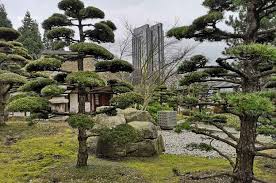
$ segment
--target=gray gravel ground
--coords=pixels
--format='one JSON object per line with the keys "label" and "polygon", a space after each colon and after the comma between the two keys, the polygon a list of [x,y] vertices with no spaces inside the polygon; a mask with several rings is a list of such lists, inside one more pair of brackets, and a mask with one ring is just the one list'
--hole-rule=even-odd
{"label": "gray gravel ground", "polygon": [[[165,153],[170,154],[177,154],[177,155],[181,154],[197,156],[212,157],[219,157],[218,153],[213,151],[209,152],[197,150],[191,150],[186,147],[188,144],[193,143],[208,143],[209,145],[210,139],[206,138],[206,136],[196,134],[191,132],[185,131],[179,134],[173,131],[160,131],[160,133],[163,137],[165,142],[165,149],[166,149]],[[235,153],[235,149],[230,146],[224,143],[217,141],[213,141],[211,144],[222,152],[228,155],[234,155]],[[218,133],[219,136],[225,137],[224,134]]]}
{"label": "gray gravel ground", "polygon": [[[201,135],[196,134],[192,132],[187,131],[183,131],[183,132],[179,134],[173,131],[174,130],[168,131],[164,131],[162,130],[158,132],[163,136],[165,142],[165,146],[166,152],[164,153],[171,154],[181,154],[197,156],[212,157],[220,157],[218,153],[213,151],[209,152],[197,150],[192,150],[185,147],[189,144],[194,143],[200,144],[198,143],[205,143],[209,144],[211,140],[208,137]],[[222,142],[218,141],[214,141],[213,140],[212,145],[223,153],[227,155],[234,156],[235,154],[235,149],[228,145]],[[200,124],[200,128],[205,128],[209,130],[215,131],[214,135],[218,135],[220,137],[230,140],[227,136],[227,135],[223,133],[214,127],[208,125]],[[275,142],[272,138],[267,136],[259,135],[257,138],[258,141],[265,143],[271,143]],[[225,128],[230,132],[234,135],[234,136],[239,137],[239,132],[238,132],[232,128]]]}

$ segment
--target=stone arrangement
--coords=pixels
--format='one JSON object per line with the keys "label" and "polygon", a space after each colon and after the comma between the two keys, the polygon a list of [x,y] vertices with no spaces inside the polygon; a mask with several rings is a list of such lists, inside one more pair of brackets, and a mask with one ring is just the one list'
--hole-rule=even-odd
{"label": "stone arrangement", "polygon": [[158,131],[158,127],[154,123],[154,121],[150,114],[146,111],[141,111],[134,109],[131,108],[123,110],[118,110],[118,114],[115,116],[108,116],[104,114],[99,115],[95,117],[96,124],[95,129],[108,128],[113,128],[119,125],[123,124],[127,124],[137,130],[141,136],[137,141],[122,145],[114,145],[104,143],[99,139],[102,137],[96,137],[89,140],[88,143],[89,148],[92,153],[96,153],[96,156],[102,158],[108,158],[112,159],[128,157],[150,157],[159,155],[165,151],[163,138]]}

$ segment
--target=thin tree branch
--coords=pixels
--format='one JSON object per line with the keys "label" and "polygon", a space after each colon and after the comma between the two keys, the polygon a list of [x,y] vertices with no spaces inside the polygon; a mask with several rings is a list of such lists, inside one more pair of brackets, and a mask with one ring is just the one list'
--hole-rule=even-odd
{"label": "thin tree branch", "polygon": [[233,135],[233,134],[228,131],[221,125],[211,121],[212,122],[208,122],[225,133],[228,137],[237,142],[238,142],[239,139]]}
{"label": "thin tree branch", "polygon": [[276,159],[276,156],[269,155],[271,154],[257,152],[255,155],[258,156],[272,159]]}
{"label": "thin tree branch", "polygon": [[256,146],[256,151],[260,151],[269,150],[276,149],[276,144],[272,145],[265,146],[257,147]]}
{"label": "thin tree branch", "polygon": [[255,177],[253,177],[253,180],[260,183],[269,183],[263,180],[261,180]]}
{"label": "thin tree branch", "polygon": [[239,70],[233,67],[228,63],[225,61],[230,59],[234,59],[237,57],[229,57],[227,58],[218,58],[216,61],[219,65],[227,70],[231,71],[238,74],[240,76],[244,78],[248,78],[246,75]]}
{"label": "thin tree branch", "polygon": [[214,135],[209,131],[205,129],[200,128],[196,128],[191,131],[194,132],[194,133],[204,135],[210,137],[214,139],[225,143],[235,148],[236,150],[237,146],[237,145],[232,142],[218,136]]}

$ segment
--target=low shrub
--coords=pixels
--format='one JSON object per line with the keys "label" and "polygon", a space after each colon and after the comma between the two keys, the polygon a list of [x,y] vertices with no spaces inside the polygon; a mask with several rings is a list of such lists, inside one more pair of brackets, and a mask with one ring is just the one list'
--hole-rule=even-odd
{"label": "low shrub", "polygon": [[157,121],[157,117],[158,117],[157,113],[160,111],[173,111],[173,108],[171,107],[167,104],[163,104],[161,105],[160,103],[156,102],[151,104],[147,107],[147,110],[151,115],[154,119],[156,121]]}
{"label": "low shrub", "polygon": [[122,124],[115,127],[116,128],[108,129],[104,129],[101,133],[100,137],[102,141],[103,142],[108,144],[117,145],[125,145],[133,142],[137,142],[140,138],[140,133],[135,129],[131,126],[127,124]]}
{"label": "low shrub", "polygon": [[186,121],[183,123],[178,124],[175,128],[175,132],[177,133],[181,133],[183,129],[184,130],[191,130],[192,129],[191,124],[187,121]]}
{"label": "low shrub", "polygon": [[44,96],[57,96],[63,93],[64,93],[65,89],[62,88],[57,85],[49,85],[45,87],[41,90],[41,94]]}
{"label": "low shrub", "polygon": [[116,96],[112,98],[111,103],[115,106],[122,109],[125,109],[132,106],[136,104],[137,105],[142,105],[144,101],[143,97],[139,94],[134,92],[130,92],[122,94]]}

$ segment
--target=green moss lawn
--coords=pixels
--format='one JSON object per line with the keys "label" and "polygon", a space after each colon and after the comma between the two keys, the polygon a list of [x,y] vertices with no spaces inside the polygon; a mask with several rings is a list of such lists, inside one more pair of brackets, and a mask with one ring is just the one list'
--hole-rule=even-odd
{"label": "green moss lawn", "polygon": [[[116,182],[135,183],[139,182],[170,183],[178,182],[178,178],[173,175],[172,169],[177,167],[181,172],[214,171],[220,171],[229,169],[228,163],[221,159],[206,159],[208,158],[171,155],[163,155],[158,158],[148,158],[130,159],[119,161],[113,161],[101,160],[91,156],[89,160],[89,166],[86,168],[78,169],[74,168],[77,148],[76,132],[69,127],[64,123],[50,123],[40,124],[30,127],[25,123],[19,122],[10,122],[5,126],[0,128],[0,183],[21,183],[25,182],[40,183],[47,182],[92,183],[105,183]],[[258,176],[272,183],[276,178],[275,165],[269,161],[262,161],[258,160],[255,171]],[[265,168],[268,165],[275,168]]]}

